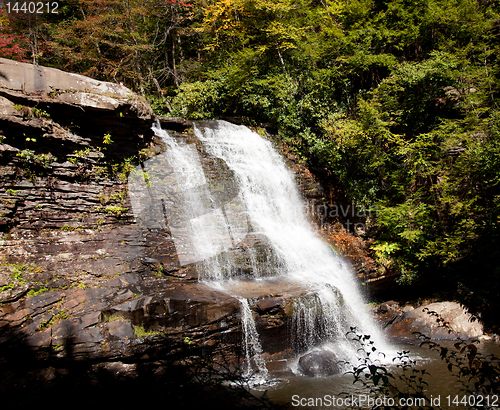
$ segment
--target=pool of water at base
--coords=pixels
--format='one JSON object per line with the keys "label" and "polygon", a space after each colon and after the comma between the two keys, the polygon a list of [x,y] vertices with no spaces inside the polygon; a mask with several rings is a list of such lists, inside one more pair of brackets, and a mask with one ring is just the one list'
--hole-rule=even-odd
{"label": "pool of water at base", "polygon": [[[388,404],[389,397],[371,395],[357,383],[353,384],[353,375],[344,374],[327,377],[308,377],[300,375],[287,373],[285,377],[280,377],[268,386],[261,386],[255,390],[257,394],[266,391],[265,397],[275,404],[286,405],[290,408],[333,409],[372,408],[373,401],[369,403],[370,398],[381,403],[385,399]],[[432,351],[425,347],[410,345],[397,345],[397,352],[410,351],[409,355],[415,362],[415,369],[424,369],[430,374],[424,378],[428,384],[425,405],[434,408],[450,409],[469,408],[457,404],[457,400],[475,400],[461,390],[463,386],[459,380],[447,368],[447,364],[441,359],[436,351]],[[500,345],[489,342],[483,342],[479,346],[479,351],[485,356],[491,353],[500,358]],[[440,346],[453,348],[454,342],[439,341]],[[493,396],[488,400],[495,401],[500,408],[500,399]],[[388,365],[387,369],[395,374],[397,368]]]}

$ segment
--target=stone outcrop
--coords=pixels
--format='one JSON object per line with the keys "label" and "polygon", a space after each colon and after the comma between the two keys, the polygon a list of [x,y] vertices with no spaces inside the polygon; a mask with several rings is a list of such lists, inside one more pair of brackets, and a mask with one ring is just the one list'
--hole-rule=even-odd
{"label": "stone outcrop", "polygon": [[0,59],[0,229],[35,230],[61,228],[94,228],[98,225],[115,224],[117,215],[124,219],[131,216],[124,205],[126,201],[125,181],[132,161],[142,155],[153,155],[161,149],[154,143],[151,128],[153,114],[148,104],[128,89],[120,85],[102,82],[54,69]]}
{"label": "stone outcrop", "polygon": [[415,308],[409,305],[401,307],[394,301],[384,303],[378,307],[379,319],[387,335],[391,338],[400,342],[411,343],[415,343],[420,340],[418,335],[423,335],[432,339],[443,340],[453,340],[460,339],[465,340],[476,339],[484,335],[483,327],[481,323],[473,319],[472,315],[467,312],[462,305],[456,302],[436,302],[423,305]]}
{"label": "stone outcrop", "polygon": [[[150,121],[153,114],[152,110],[148,103],[123,85],[99,81],[80,75],[66,72],[56,69],[13,61],[8,59],[0,58],[0,95],[9,100],[20,104],[24,103],[32,103],[40,109],[58,106],[66,110],[70,107],[74,107],[81,112],[97,112],[101,111],[108,112],[114,112],[122,118],[127,117],[135,119]],[[2,106],[5,116],[5,111],[9,110],[9,103]]]}
{"label": "stone outcrop", "polygon": [[342,373],[341,367],[339,366],[337,358],[333,352],[325,350],[314,350],[300,357],[298,363],[298,369],[303,374],[310,377],[320,377],[331,376],[337,374]]}

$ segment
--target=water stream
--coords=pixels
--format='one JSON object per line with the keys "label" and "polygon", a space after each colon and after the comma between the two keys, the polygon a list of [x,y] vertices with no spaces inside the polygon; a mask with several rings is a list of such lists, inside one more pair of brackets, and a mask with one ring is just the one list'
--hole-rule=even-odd
{"label": "water stream", "polygon": [[[326,244],[312,228],[305,211],[306,206],[298,191],[293,175],[271,142],[247,128],[222,121],[195,124],[194,131],[198,144],[202,144],[205,158],[201,158],[194,143],[188,143],[171,136],[157,125],[153,127],[154,132],[163,139],[167,147],[166,157],[149,162],[146,168],[149,180],[169,185],[170,193],[167,199],[158,199],[169,216],[169,225],[176,244],[181,264],[197,263],[201,280],[237,297],[242,305],[242,315],[248,370],[265,373],[263,360],[259,357],[261,349],[248,300],[236,290],[235,283],[242,282],[242,289],[249,280],[263,282],[279,278],[299,283],[309,291],[308,296],[294,300],[294,326],[295,342],[302,350],[323,344],[335,351],[339,359],[352,362],[357,360],[356,347],[345,336],[353,326],[359,333],[371,335],[377,349],[390,355],[392,351],[369,315],[354,276],[347,263]],[[246,246],[245,258],[233,250],[250,237],[254,238],[252,244]],[[208,171],[204,169],[203,162],[212,164]]]}
{"label": "water stream", "polygon": [[259,336],[254,321],[252,312],[249,305],[248,300],[244,298],[239,298],[242,305],[242,323],[244,339],[245,359],[243,372],[244,376],[249,377],[254,376],[256,370],[259,376],[265,379],[268,373],[264,360],[262,358],[262,348],[259,340]]}

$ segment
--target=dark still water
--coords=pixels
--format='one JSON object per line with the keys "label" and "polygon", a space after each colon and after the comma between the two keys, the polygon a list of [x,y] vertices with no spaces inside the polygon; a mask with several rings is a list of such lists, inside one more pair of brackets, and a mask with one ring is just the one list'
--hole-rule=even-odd
{"label": "dark still water", "polygon": [[[290,408],[333,409],[372,408],[374,404],[390,404],[391,398],[383,395],[371,394],[359,383],[353,384],[353,375],[345,374],[327,377],[307,377],[289,372],[285,377],[281,376],[279,382],[272,386],[264,387],[267,391],[266,397],[274,403],[281,404],[288,404]],[[411,403],[413,408],[426,407],[449,409],[469,408],[469,404],[479,404],[478,408],[485,408],[488,403],[492,407],[500,407],[500,398],[493,396],[486,398],[475,397],[462,391],[463,385],[457,377],[447,369],[447,364],[441,359],[436,351],[431,351],[426,347],[403,345],[397,345],[397,351],[410,351],[409,357],[416,362],[413,368],[418,369],[425,369],[429,374],[424,377],[424,381],[429,385],[425,388],[427,400],[419,402]],[[500,352],[498,345],[490,342],[482,342],[478,347],[482,355],[493,354],[498,357]],[[402,370],[387,364],[387,369],[395,375]],[[453,349],[453,342],[439,341],[441,346]],[[405,386],[401,385],[399,390],[408,391]],[[293,363],[289,363],[290,367],[294,368]],[[412,374],[410,369],[406,375]],[[396,406],[402,403],[395,402]]]}

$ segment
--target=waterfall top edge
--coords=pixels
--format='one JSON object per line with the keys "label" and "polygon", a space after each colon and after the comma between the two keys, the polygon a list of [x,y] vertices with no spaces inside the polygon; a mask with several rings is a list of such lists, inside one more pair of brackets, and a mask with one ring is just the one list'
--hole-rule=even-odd
{"label": "waterfall top edge", "polygon": [[229,121],[220,119],[216,120],[197,120],[192,122],[194,127],[202,128],[206,128],[210,129],[217,130],[224,127],[229,128],[248,128],[243,124]]}

